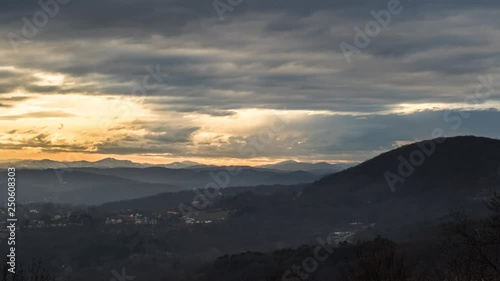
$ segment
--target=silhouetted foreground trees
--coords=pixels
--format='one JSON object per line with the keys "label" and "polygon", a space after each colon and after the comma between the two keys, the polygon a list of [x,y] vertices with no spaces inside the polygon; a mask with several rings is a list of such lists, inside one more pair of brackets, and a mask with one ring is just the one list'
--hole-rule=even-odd
{"label": "silhouetted foreground trees", "polygon": [[493,211],[494,215],[486,219],[480,220],[472,220],[462,214],[457,214],[455,221],[446,225],[445,228],[448,239],[445,245],[447,265],[447,270],[446,274],[449,280],[459,281],[474,280],[482,280],[487,281],[500,280],[500,193],[497,191],[492,191],[492,199],[488,205],[489,209]]}
{"label": "silhouetted foreground trees", "polygon": [[373,241],[358,244],[354,246],[355,255],[351,262],[345,275],[345,281],[376,281],[380,280],[389,281],[402,281],[409,280],[410,274],[408,266],[405,262],[403,256],[398,254],[396,244],[388,240],[378,238]]}
{"label": "silhouetted foreground trees", "polygon": [[426,238],[418,238],[414,241],[396,243],[379,237],[373,240],[338,244],[327,260],[311,262],[311,258],[315,255],[315,246],[304,246],[297,249],[280,250],[269,254],[250,252],[222,257],[213,263],[204,267],[196,274],[186,280],[208,281],[213,280],[240,281],[248,280],[287,281],[313,280],[318,281],[335,280],[352,281],[500,281],[500,194],[492,191],[493,197],[488,206],[493,213],[490,218],[479,220],[473,220],[462,214],[456,214],[453,221],[443,225],[443,230],[438,237]]}
{"label": "silhouetted foreground trees", "polygon": [[1,281],[55,281],[54,276],[43,266],[41,261],[36,261],[34,260],[26,267],[21,264],[19,265],[14,274],[8,272],[8,266],[6,262],[4,262],[1,268]]}

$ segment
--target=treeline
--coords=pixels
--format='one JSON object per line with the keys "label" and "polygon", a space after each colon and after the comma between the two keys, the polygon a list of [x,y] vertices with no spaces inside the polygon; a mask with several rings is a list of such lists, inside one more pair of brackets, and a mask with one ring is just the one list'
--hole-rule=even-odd
{"label": "treeline", "polygon": [[7,264],[6,260],[1,267],[0,276],[0,281],[56,281],[54,275],[50,273],[48,269],[44,267],[41,261],[32,260],[30,264],[29,262],[26,266],[22,264],[12,273],[8,271],[9,267]]}
{"label": "treeline", "polygon": [[491,217],[480,220],[473,220],[460,213],[454,215],[454,220],[443,225],[438,236],[424,235],[413,240],[398,243],[379,237],[373,240],[338,244],[333,250],[324,245],[303,246],[297,249],[287,249],[268,253],[248,252],[236,255],[226,255],[203,267],[197,273],[185,279],[188,281],[208,281],[215,280],[238,281],[251,281],[264,280],[268,281],[333,280],[356,281],[500,281],[500,194],[493,191],[493,198],[488,206],[492,213]]}

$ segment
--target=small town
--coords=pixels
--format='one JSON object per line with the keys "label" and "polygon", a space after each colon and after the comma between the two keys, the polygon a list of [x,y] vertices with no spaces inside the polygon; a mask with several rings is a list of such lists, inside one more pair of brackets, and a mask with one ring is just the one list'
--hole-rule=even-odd
{"label": "small town", "polygon": [[[230,210],[213,209],[202,211],[198,213],[189,214],[189,216],[183,216],[179,210],[175,208],[167,208],[162,212],[147,213],[140,210],[129,209],[114,211],[108,214],[100,213],[96,210],[89,208],[85,208],[81,209],[68,206],[59,206],[55,207],[50,204],[38,206],[21,206],[18,214],[19,228],[39,228],[56,227],[79,226],[90,224],[121,225],[168,225],[172,226],[181,225],[206,224],[219,223],[224,221],[229,216]],[[0,209],[0,225],[3,231],[7,216],[6,210]]]}

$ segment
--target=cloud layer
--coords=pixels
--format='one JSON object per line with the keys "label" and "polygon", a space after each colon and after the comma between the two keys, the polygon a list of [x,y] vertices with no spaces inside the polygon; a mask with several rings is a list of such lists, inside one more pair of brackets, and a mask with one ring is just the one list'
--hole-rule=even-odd
{"label": "cloud layer", "polygon": [[[401,13],[391,15],[389,23],[348,61],[339,46],[342,42],[355,45],[358,28],[362,30],[396,0],[314,1],[220,1],[230,6],[221,18],[212,1],[107,0],[42,2],[8,0],[0,3],[0,60],[0,109],[0,122],[4,135],[0,140],[1,149],[9,151],[8,155],[22,157],[22,149],[48,156],[69,153],[154,157],[156,162],[168,158],[214,159],[247,159],[362,160],[402,143],[429,138],[433,129],[448,126],[447,135],[474,134],[499,137],[495,125],[498,121],[500,77],[498,69],[500,54],[500,3],[493,1],[400,1]],[[272,139],[254,153],[249,153],[253,139],[269,133],[269,126],[278,115],[290,120],[283,129],[273,133]],[[453,129],[454,122],[443,116],[447,110],[471,112],[458,128]]]}

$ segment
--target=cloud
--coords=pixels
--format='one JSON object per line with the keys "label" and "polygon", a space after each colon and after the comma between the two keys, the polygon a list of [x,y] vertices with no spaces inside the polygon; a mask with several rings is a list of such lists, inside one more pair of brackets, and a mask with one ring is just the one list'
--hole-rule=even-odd
{"label": "cloud", "polygon": [[[89,97],[89,105],[99,109],[104,102],[96,103],[101,99],[125,99],[132,109],[128,114],[108,110],[113,123],[108,129],[109,141],[92,135],[93,140],[73,145],[73,135],[50,140],[59,147],[43,143],[39,146],[47,151],[85,151],[89,153],[146,154],[168,154],[207,157],[244,157],[237,151],[251,138],[258,137],[261,115],[232,124],[247,110],[292,111],[300,117],[272,144],[262,152],[263,157],[361,158],[392,147],[395,143],[425,138],[436,122],[441,122],[440,110],[464,108],[464,99],[474,93],[480,83],[477,77],[492,75],[494,81],[499,81],[498,64],[500,57],[500,3],[491,1],[402,1],[403,12],[392,16],[390,24],[348,63],[339,47],[342,42],[352,43],[358,27],[362,29],[373,18],[370,12],[387,8],[387,0],[280,1],[246,0],[220,21],[211,1],[183,0],[72,1],[59,7],[59,11],[36,36],[19,44],[19,53],[15,53],[6,35],[10,32],[21,34],[24,17],[31,18],[34,12],[41,9],[36,1],[21,0],[0,2],[1,35],[0,58],[4,66],[0,68],[0,108],[10,110],[0,119],[7,122],[22,119],[45,120],[51,118],[72,119],[62,131],[72,129],[71,124],[79,125],[92,118],[69,109],[73,103],[83,103],[81,96]],[[499,95],[496,91],[479,107],[471,108],[484,122],[481,132],[465,125],[466,133],[474,132],[497,137],[485,128],[492,124],[482,116],[497,117]],[[158,66],[170,75],[161,82],[145,89],[143,81],[157,82],[147,68]],[[29,102],[42,96],[65,97],[64,104]],[[36,146],[35,140],[7,144]],[[226,128],[228,122],[236,127],[233,132]],[[214,121],[213,127],[202,119]],[[252,128],[243,132],[242,127]]]}
{"label": "cloud", "polygon": [[200,129],[199,127],[194,127],[192,128],[165,128],[161,131],[151,132],[144,136],[145,139],[150,140],[157,142],[164,143],[188,143],[191,139],[191,135],[196,131]]}
{"label": "cloud", "polygon": [[52,118],[57,118],[70,117],[74,115],[61,111],[44,111],[42,112],[33,112],[17,115],[8,115],[0,116],[0,120],[10,120],[27,119],[31,119]]}

